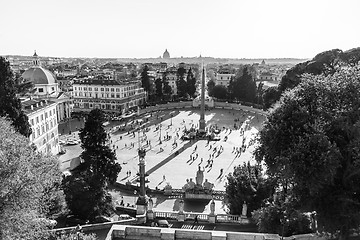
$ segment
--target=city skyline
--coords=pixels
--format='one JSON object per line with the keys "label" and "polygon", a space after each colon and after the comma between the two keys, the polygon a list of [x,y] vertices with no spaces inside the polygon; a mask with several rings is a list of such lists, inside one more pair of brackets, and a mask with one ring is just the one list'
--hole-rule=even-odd
{"label": "city skyline", "polygon": [[0,40],[0,55],[20,55],[31,56],[36,49],[40,56],[65,57],[133,58],[158,58],[167,48],[171,57],[192,57],[203,56],[219,58],[312,58],[318,53],[331,49],[338,48],[345,51],[359,46],[360,33],[356,31],[360,16],[356,12],[360,7],[360,2],[355,0],[345,0],[340,2],[335,0],[301,1],[296,0],[290,1],[281,0],[269,1],[264,0],[248,1],[227,0],[223,1],[188,0],[178,1],[152,0],[119,1],[113,0],[100,1],[96,0],[87,1],[81,0],[74,1],[36,0],[32,1],[17,0],[2,2],[4,20],[1,25]]}

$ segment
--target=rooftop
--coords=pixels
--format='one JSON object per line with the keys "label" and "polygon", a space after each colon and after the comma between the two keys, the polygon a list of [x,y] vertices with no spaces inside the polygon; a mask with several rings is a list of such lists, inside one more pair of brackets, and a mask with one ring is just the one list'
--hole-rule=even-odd
{"label": "rooftop", "polygon": [[55,102],[43,99],[27,99],[21,102],[23,110],[24,110],[25,114],[29,114],[38,110],[45,108],[50,105],[55,103]]}

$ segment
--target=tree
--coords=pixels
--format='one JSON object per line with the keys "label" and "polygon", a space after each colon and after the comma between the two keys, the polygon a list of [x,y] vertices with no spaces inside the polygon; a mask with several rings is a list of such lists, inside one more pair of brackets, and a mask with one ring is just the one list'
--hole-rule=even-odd
{"label": "tree", "polygon": [[228,92],[226,87],[222,85],[217,85],[213,87],[212,92],[212,96],[218,99],[227,99],[228,96]]}
{"label": "tree", "polygon": [[273,192],[273,184],[262,177],[261,169],[260,165],[251,166],[248,162],[248,164],[243,163],[245,164],[234,167],[234,171],[227,176],[226,193],[227,198],[226,203],[230,211],[230,214],[242,215],[242,207],[245,200],[248,206],[248,215],[254,210],[260,208],[262,201],[270,196]]}
{"label": "tree", "polygon": [[265,83],[261,82],[257,85],[256,90],[256,98],[255,102],[258,104],[262,105],[263,103],[263,98],[264,90],[263,86],[264,88],[264,84]]}
{"label": "tree", "polygon": [[310,220],[305,214],[300,211],[295,209],[289,202],[284,202],[280,198],[274,199],[271,203],[267,201],[265,205],[259,209],[253,212],[253,217],[258,227],[258,231],[264,233],[272,233],[287,237],[293,235],[311,233],[313,229],[310,229]]}
{"label": "tree", "polygon": [[108,184],[114,183],[116,180],[121,168],[120,164],[116,162],[116,156],[114,151],[112,151],[108,145],[107,134],[104,129],[103,124],[105,120],[105,116],[102,110],[98,109],[94,109],[89,114],[85,124],[84,128],[80,130],[81,147],[84,149],[80,157],[84,160],[83,167],[84,170],[73,174],[64,178],[62,184],[66,197],[66,201],[70,210],[75,214],[85,219],[93,220],[97,215],[104,214],[109,214],[111,210],[111,196],[108,194],[107,189]]}
{"label": "tree", "polygon": [[339,49],[335,49],[327,51],[317,54],[314,58],[310,60],[296,65],[292,68],[288,70],[282,78],[278,87],[278,94],[270,95],[266,97],[274,97],[268,99],[268,103],[273,103],[277,102],[280,98],[281,94],[288,89],[291,89],[295,87],[300,83],[302,75],[308,73],[308,74],[319,75],[323,74],[327,75],[331,75],[335,73],[338,69],[344,66],[348,66],[350,67],[355,66],[359,63],[360,59],[360,48],[356,48],[344,52]]}
{"label": "tree", "polygon": [[13,74],[10,68],[10,64],[2,57],[0,57],[0,116],[9,118],[11,120],[12,124],[18,132],[28,138],[31,135],[32,131],[30,124],[29,124],[27,115],[23,112],[21,108],[21,104],[20,100],[16,96],[17,90]]}
{"label": "tree", "polygon": [[228,88],[229,93],[231,94],[230,98],[232,99],[235,98],[240,101],[251,102],[255,102],[256,92],[256,84],[254,79],[250,72],[251,71],[250,67],[246,66],[241,70],[243,71],[238,73],[236,77],[230,81]]}
{"label": "tree", "polygon": [[209,96],[213,96],[213,89],[215,86],[215,81],[211,80],[209,80],[207,84],[207,87]]}
{"label": "tree", "polygon": [[94,233],[88,234],[84,234],[83,232],[77,233],[76,232],[66,233],[65,231],[63,232],[57,232],[56,235],[51,238],[51,240],[68,240],[73,239],[90,240],[96,240],[98,239]]}
{"label": "tree", "polygon": [[274,87],[269,87],[269,88],[265,90],[262,96],[263,100],[263,107],[265,110],[269,108],[275,103],[276,99],[280,98],[280,93],[277,87],[273,86]]}
{"label": "tree", "polygon": [[195,95],[196,89],[196,79],[193,73],[191,67],[188,71],[186,80],[187,86],[187,93],[192,97],[196,96]]}
{"label": "tree", "polygon": [[61,174],[58,168],[58,161],[53,157],[45,156],[35,151],[30,145],[28,139],[16,132],[11,123],[3,118],[0,118],[0,153],[0,239],[47,239],[50,234],[48,231],[50,222],[44,219],[50,218],[59,213],[63,210],[63,194],[59,187],[61,180]]}
{"label": "tree", "polygon": [[155,82],[155,86],[156,96],[160,99],[162,99],[163,95],[163,83],[162,79],[158,78],[158,80],[157,78]]}
{"label": "tree", "polygon": [[121,168],[120,164],[116,162],[116,157],[115,152],[110,149],[107,138],[107,134],[102,124],[105,122],[105,116],[103,111],[99,109],[93,109],[89,114],[85,124],[84,128],[80,130],[80,138],[82,143],[81,146],[84,150],[81,155],[81,156],[85,163],[87,169],[97,176],[100,176],[100,178],[109,183],[114,183]]}
{"label": "tree", "polygon": [[167,97],[165,98],[169,99],[171,98],[172,90],[171,86],[170,86],[168,81],[167,78],[167,72],[164,72],[162,77],[163,89],[163,94]]}
{"label": "tree", "polygon": [[150,93],[151,91],[151,87],[150,78],[148,74],[149,68],[147,65],[145,65],[141,73],[141,80],[142,86],[146,92]]}
{"label": "tree", "polygon": [[177,87],[177,95],[181,98],[186,98],[187,94],[187,84],[185,80],[186,69],[182,67],[179,67],[177,71],[177,79],[176,83]]}
{"label": "tree", "polygon": [[291,188],[291,194],[302,203],[302,207],[317,212],[319,223],[326,231],[333,232],[340,231],[340,240],[348,237],[350,228],[359,226],[360,220],[360,187],[358,183],[360,179],[359,163],[360,153],[359,147],[360,139],[360,115],[358,110],[360,105],[360,83],[358,79],[360,75],[360,70],[356,68],[345,70],[339,70],[332,75],[307,75],[303,76],[298,86],[291,91],[286,92],[281,99],[279,104],[268,117],[268,119],[259,135],[259,147],[255,150],[257,161],[262,161],[266,164],[268,176],[277,180],[278,184],[284,189],[284,194],[288,194],[287,190]]}

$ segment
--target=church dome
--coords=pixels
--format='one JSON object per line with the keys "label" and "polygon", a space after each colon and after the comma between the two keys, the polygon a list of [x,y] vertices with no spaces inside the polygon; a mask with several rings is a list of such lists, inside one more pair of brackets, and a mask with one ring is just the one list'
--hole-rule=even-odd
{"label": "church dome", "polygon": [[35,84],[53,84],[57,83],[56,77],[48,70],[43,68],[40,66],[33,66],[25,71],[22,75],[23,79],[33,82]]}
{"label": "church dome", "polygon": [[166,49],[164,53],[163,54],[163,58],[170,58],[170,55],[167,49]]}

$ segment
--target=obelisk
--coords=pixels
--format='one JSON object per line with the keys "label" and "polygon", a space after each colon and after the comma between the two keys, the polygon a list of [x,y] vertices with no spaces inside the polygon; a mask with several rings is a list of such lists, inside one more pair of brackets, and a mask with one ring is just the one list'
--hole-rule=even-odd
{"label": "obelisk", "polygon": [[199,129],[199,133],[204,133],[205,131],[205,96],[205,73],[204,66],[202,70],[201,88],[201,101],[200,112]]}

